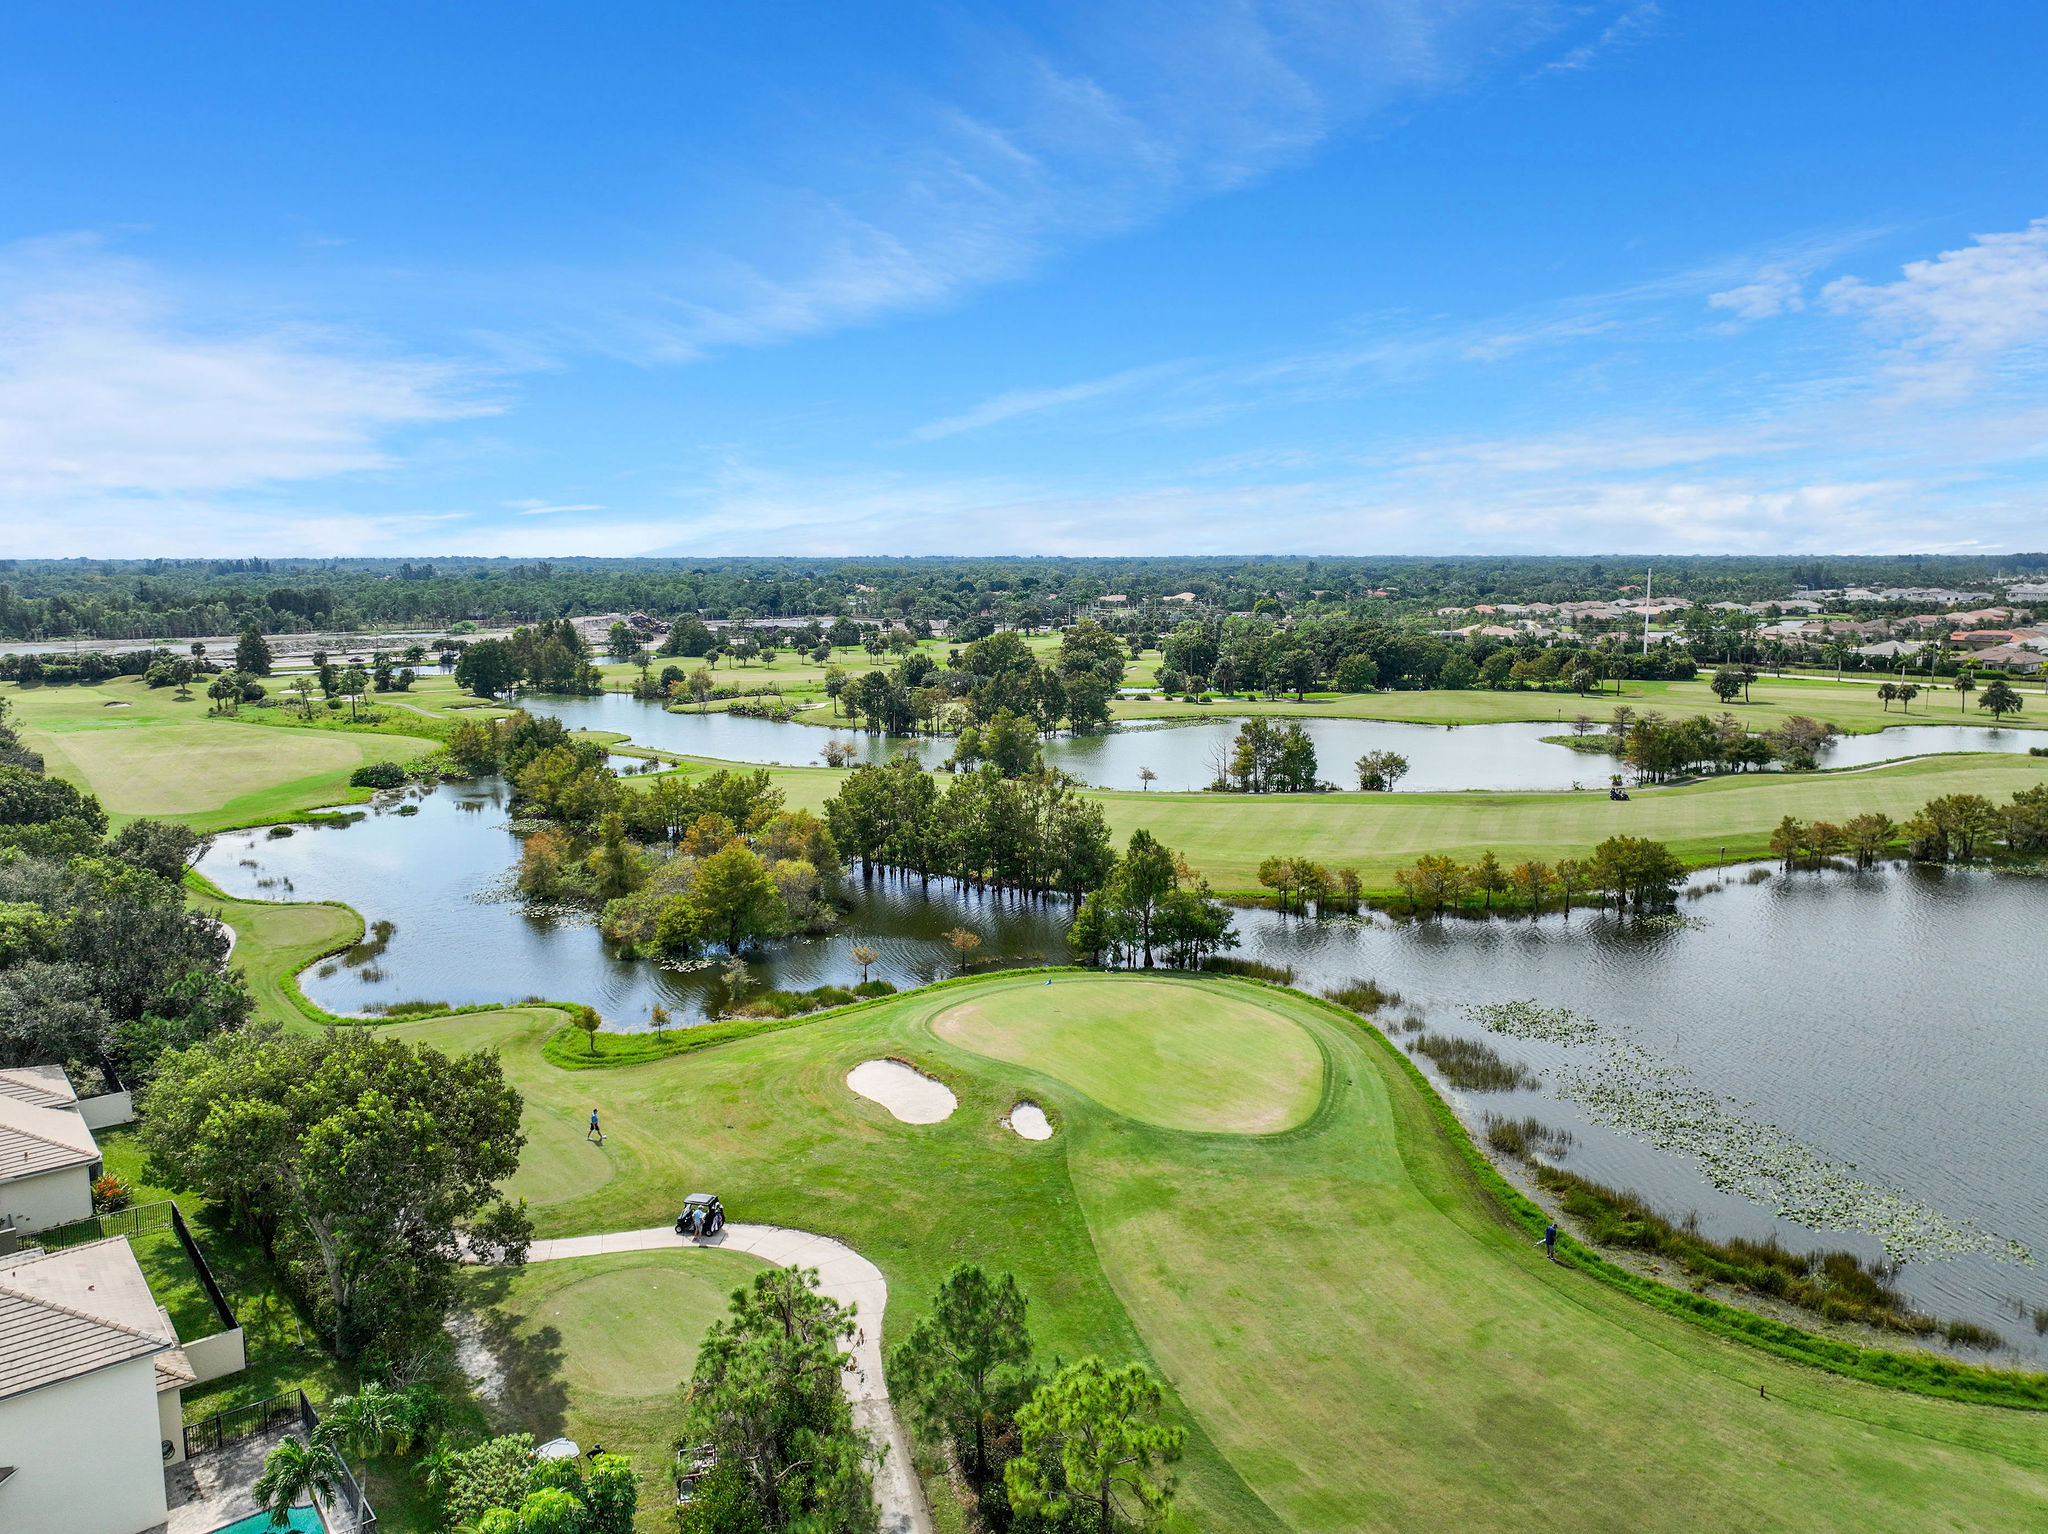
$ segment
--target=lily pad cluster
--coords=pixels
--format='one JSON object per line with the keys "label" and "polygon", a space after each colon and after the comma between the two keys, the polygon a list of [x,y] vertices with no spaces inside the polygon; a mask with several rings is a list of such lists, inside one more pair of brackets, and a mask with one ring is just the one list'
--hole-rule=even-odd
{"label": "lily pad cluster", "polygon": [[1571,1045],[1593,1042],[1600,1034],[1600,1026],[1591,1018],[1564,1008],[1545,1007],[1533,1000],[1519,1000],[1510,1002],[1466,1006],[1466,1015],[1489,1031],[1517,1038]]}
{"label": "lily pad cluster", "polygon": [[1583,1108],[1594,1122],[1693,1158],[1712,1187],[1762,1203],[1778,1217],[1816,1229],[1860,1232],[1880,1239],[1892,1264],[1981,1253],[2002,1261],[2032,1263],[2032,1255],[2024,1246],[1859,1176],[1854,1165],[1834,1161],[1775,1126],[1744,1115],[1732,1101],[1690,1082],[1688,1069],[1661,1061],[1633,1042],[1615,1039],[1597,1064],[1566,1069],[1556,1077],[1556,1095]]}

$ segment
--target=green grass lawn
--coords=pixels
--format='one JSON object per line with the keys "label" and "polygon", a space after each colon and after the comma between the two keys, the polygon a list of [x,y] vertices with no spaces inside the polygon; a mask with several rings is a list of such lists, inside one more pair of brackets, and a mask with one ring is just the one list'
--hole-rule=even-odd
{"label": "green grass lawn", "polygon": [[542,1263],[518,1271],[482,1270],[466,1275],[463,1300],[468,1320],[504,1371],[499,1402],[487,1406],[494,1432],[531,1432],[538,1442],[565,1435],[587,1450],[596,1445],[631,1456],[642,1480],[639,1525],[650,1532],[673,1528],[670,1447],[681,1433],[686,1406],[684,1391],[705,1329],[726,1313],[730,1292],[750,1282],[760,1260],[738,1253],[708,1248],[614,1254]]}
{"label": "green grass lawn", "polygon": [[[1073,1029],[1089,1018],[1109,1041],[1060,1049],[1038,1069],[954,1045],[939,1020],[969,1000],[1021,1020],[1045,1001],[1043,978],[1004,977],[926,993],[636,1067],[565,1073],[540,1057],[549,1021],[537,1012],[445,1018],[395,1030],[448,1048],[495,1044],[527,1102],[528,1161],[512,1188],[548,1198],[534,1213],[543,1235],[629,1229],[666,1221],[691,1187],[720,1191],[735,1219],[782,1223],[843,1238],[881,1266],[891,1283],[888,1328],[900,1337],[951,1263],[968,1258],[1020,1275],[1041,1354],[1149,1360],[1172,1384],[1172,1414],[1191,1430],[1181,1487],[1187,1527],[1207,1529],[1516,1528],[1536,1521],[1611,1530],[2016,1528],[2048,1519],[2048,1426],[2039,1415],[1930,1400],[1819,1373],[1694,1327],[1544,1257],[1479,1187],[1399,1057],[1375,1035],[1309,999],[1223,979],[1065,975],[1054,984]],[[1119,1038],[1187,1030],[1254,1069],[1282,1028],[1298,1029],[1323,1063],[1321,1096],[1307,1123],[1270,1135],[1182,1132],[1121,1113],[1072,1081]],[[852,1065],[887,1054],[945,1079],[961,1103],[945,1123],[906,1126],[844,1086]],[[1047,1105],[1060,1129],[1050,1142],[1024,1142],[997,1122],[1020,1095]],[[1194,1022],[1217,1005],[1270,1015],[1257,1029]],[[578,1392],[565,1355],[534,1388]],[[1149,1038],[1130,1047],[1134,1077],[1163,1051]],[[582,1142],[590,1107],[606,1116],[606,1145]],[[587,1188],[564,1197],[566,1173],[581,1167]],[[679,1303],[678,1325],[698,1329],[699,1316]],[[590,1343],[612,1357],[631,1339]]]}
{"label": "green grass lawn", "polygon": [[179,821],[202,830],[255,822],[321,806],[368,798],[369,790],[348,787],[349,774],[368,761],[412,758],[433,744],[414,735],[323,729],[270,730],[253,721],[276,712],[245,709],[240,720],[210,715],[201,689],[187,702],[176,701],[173,689],[150,689],[137,678],[118,678],[93,686],[3,688],[17,711],[27,745],[45,755],[47,770],[95,793],[116,823],[145,816]]}
{"label": "green grass lawn", "polygon": [[362,919],[350,906],[335,902],[277,902],[236,900],[216,893],[194,879],[188,879],[187,905],[225,921],[237,934],[230,965],[244,971],[255,1006],[255,1018],[301,1031],[316,1026],[292,997],[289,980],[313,960],[359,940],[364,930]]}

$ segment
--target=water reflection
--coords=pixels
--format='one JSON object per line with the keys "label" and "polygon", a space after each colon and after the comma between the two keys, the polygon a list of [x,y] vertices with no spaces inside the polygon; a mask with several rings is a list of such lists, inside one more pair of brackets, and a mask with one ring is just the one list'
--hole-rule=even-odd
{"label": "water reflection", "polygon": [[[1316,746],[1323,779],[1355,787],[1352,764],[1368,750],[1396,750],[1411,762],[1400,791],[1551,790],[1603,786],[1620,765],[1611,755],[1578,752],[1542,739],[1571,732],[1562,716],[1558,722],[1439,726],[1365,720],[1308,718],[1302,721]],[[523,706],[577,728],[624,732],[640,745],[681,754],[759,764],[818,765],[828,740],[848,744],[858,762],[909,753],[935,768],[953,751],[950,739],[876,736],[849,726],[832,732],[812,725],[733,717],[723,713],[674,713],[623,693],[590,697],[528,696]],[[1139,768],[1156,772],[1158,791],[1203,790],[1216,777],[1218,753],[1227,749],[1242,721],[1216,717],[1191,723],[1131,724],[1097,735],[1052,737],[1042,744],[1047,761],[1097,787],[1140,790]],[[1842,737],[1822,756],[1823,767],[1854,767],[1921,754],[1956,752],[2022,752],[2045,737],[2035,731],[1927,724],[1895,727],[1874,734]]]}

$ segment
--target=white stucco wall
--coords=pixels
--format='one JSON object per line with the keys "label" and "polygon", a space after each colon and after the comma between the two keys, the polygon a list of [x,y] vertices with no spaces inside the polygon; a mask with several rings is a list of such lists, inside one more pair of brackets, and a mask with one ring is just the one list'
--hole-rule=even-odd
{"label": "white stucco wall", "polygon": [[88,1128],[96,1131],[103,1128],[133,1122],[135,1115],[131,1091],[124,1091],[82,1099],[78,1102],[77,1110]]}
{"label": "white stucco wall", "polygon": [[57,1534],[139,1534],[167,1520],[160,1425],[153,1361],[145,1357],[0,1402],[0,1440],[6,1461],[18,1468],[0,1487],[0,1530]]}
{"label": "white stucco wall", "polygon": [[0,1182],[0,1224],[11,1223],[20,1231],[31,1232],[88,1218],[92,1215],[91,1166],[80,1165]]}

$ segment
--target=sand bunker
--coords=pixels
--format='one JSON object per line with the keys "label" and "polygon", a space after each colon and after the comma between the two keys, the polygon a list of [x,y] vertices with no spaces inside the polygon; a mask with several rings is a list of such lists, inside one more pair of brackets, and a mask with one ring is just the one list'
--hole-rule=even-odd
{"label": "sand bunker", "polygon": [[1021,1101],[1014,1106],[1005,1122],[1017,1135],[1028,1140],[1039,1141],[1048,1140],[1052,1134],[1052,1128],[1042,1108],[1028,1101]]}
{"label": "sand bunker", "polygon": [[891,1060],[871,1060],[862,1063],[849,1072],[846,1080],[849,1087],[858,1094],[882,1105],[896,1118],[906,1123],[923,1124],[940,1122],[951,1116],[957,1106],[955,1095],[942,1083],[900,1062]]}

